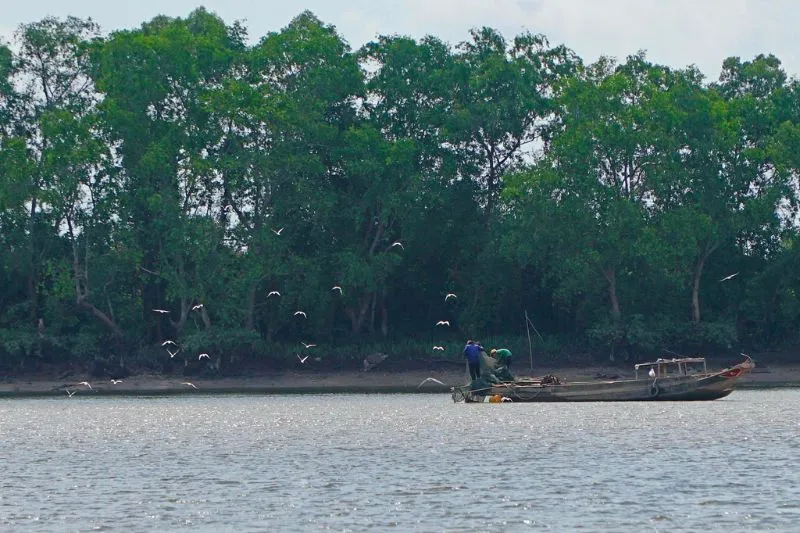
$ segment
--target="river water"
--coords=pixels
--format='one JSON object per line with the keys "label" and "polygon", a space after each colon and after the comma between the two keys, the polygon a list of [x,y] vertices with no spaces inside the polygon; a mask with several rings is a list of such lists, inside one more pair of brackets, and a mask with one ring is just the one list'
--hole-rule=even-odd
{"label": "river water", "polygon": [[800,520],[800,389],[737,391],[726,399],[702,403],[453,404],[448,395],[279,395],[94,398],[0,399],[0,531],[453,531],[617,531],[796,531]]}

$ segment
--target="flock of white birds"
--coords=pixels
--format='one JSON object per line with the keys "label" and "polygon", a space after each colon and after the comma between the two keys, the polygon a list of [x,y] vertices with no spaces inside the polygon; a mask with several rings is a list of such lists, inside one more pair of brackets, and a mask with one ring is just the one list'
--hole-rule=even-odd
{"label": "flock of white birds", "polygon": [[[171,360],[182,352],[182,348],[173,340],[166,340],[160,344],[167,352]],[[422,381],[418,387],[430,382],[447,385],[436,378],[430,377]],[[271,290],[266,294],[267,298],[282,297],[281,293],[276,290]],[[297,357],[300,364],[305,364],[309,358],[309,354],[302,355],[298,352]],[[436,323],[436,327],[450,327],[450,320],[440,320]],[[298,310],[293,313],[294,317],[308,318],[306,311]],[[405,249],[401,241],[394,241],[388,249],[396,248]],[[153,312],[163,315],[171,314],[168,309],[152,309]],[[191,307],[191,311],[201,311],[204,307],[204,303],[199,303]],[[330,290],[343,295],[343,288],[339,285],[334,285]],[[210,354],[203,352],[198,354],[198,361],[205,359],[210,360]],[[308,350],[318,345],[301,341],[304,350]],[[444,298],[445,302],[458,297],[455,293],[447,293]],[[66,389],[67,397],[72,397],[79,389]],[[441,345],[433,345],[433,351],[445,351],[446,347]],[[190,382],[183,382],[182,385],[188,388],[197,389],[196,385]],[[110,384],[115,385],[123,383],[122,379],[111,379]],[[78,384],[89,389],[93,389],[89,382],[85,381]],[[280,236],[284,229],[283,227],[276,230],[271,230],[276,236]],[[322,360],[317,356],[316,361]]]}

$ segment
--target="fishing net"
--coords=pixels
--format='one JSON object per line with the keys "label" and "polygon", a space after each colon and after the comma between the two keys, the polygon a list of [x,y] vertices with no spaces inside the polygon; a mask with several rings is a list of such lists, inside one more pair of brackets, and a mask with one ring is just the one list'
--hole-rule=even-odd
{"label": "fishing net", "polygon": [[501,383],[513,382],[515,378],[506,365],[499,365],[495,359],[489,356],[485,352],[481,352],[480,359],[481,374],[479,378],[471,381],[467,386],[461,387],[454,387],[452,391],[453,400],[456,402],[464,401],[467,394],[472,393],[478,397],[480,397],[488,393],[494,385]]}
{"label": "fishing net", "polygon": [[485,353],[481,351],[480,367],[481,365],[481,373],[480,377],[470,382],[469,389],[472,391],[489,390],[495,384],[506,382],[513,382],[515,378],[511,373],[506,365],[498,365],[496,360]]}
{"label": "fishing net", "polygon": [[497,360],[489,356],[485,352],[481,352],[481,376],[492,383],[513,382],[515,378],[506,365],[499,364]]}

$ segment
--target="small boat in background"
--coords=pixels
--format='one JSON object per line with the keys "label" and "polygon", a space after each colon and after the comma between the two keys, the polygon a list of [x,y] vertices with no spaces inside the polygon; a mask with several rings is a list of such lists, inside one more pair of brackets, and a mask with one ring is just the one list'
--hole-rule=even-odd
{"label": "small boat in background", "polygon": [[595,382],[567,382],[554,375],[549,375],[539,378],[517,378],[513,381],[482,384],[478,382],[452,389],[452,397],[455,402],[561,402],[592,401],[689,401],[712,400],[724,397],[732,392],[735,384],[756,366],[748,355],[745,360],[737,365],[715,372],[709,372],[705,358],[699,357],[667,359],[659,359],[652,362],[635,364],[635,378]]}

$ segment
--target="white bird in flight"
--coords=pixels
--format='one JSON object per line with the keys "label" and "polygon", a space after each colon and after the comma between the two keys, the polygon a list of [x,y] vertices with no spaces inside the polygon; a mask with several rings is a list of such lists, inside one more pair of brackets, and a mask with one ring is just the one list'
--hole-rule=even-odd
{"label": "white bird in flight", "polygon": [[123,382],[123,380],[122,379],[116,380],[118,379],[112,379],[110,380],[112,385],[115,385]]}
{"label": "white bird in flight", "polygon": [[656,377],[656,373],[654,369],[652,368],[651,368],[648,373],[648,374],[650,378],[654,378]]}
{"label": "white bird in flight", "polygon": [[729,280],[733,278],[739,274],[739,272],[736,272],[736,273],[726,276],[719,280],[721,282],[723,282]]}
{"label": "white bird in flight", "polygon": [[340,286],[336,285],[332,287],[331,290],[336,291],[338,291],[341,295],[342,293],[342,288]]}
{"label": "white bird in flight", "polygon": [[279,237],[284,229],[283,227],[275,231],[273,228],[272,232],[277,235],[278,235]]}
{"label": "white bird in flight", "polygon": [[506,402],[513,402],[513,400],[511,398],[507,397],[502,397],[501,399],[501,403]]}
{"label": "white bird in flight", "polygon": [[404,250],[403,244],[399,241],[395,241],[397,242],[392,243],[390,247],[391,248],[398,246],[402,249]]}
{"label": "white bird in flight", "polygon": [[307,349],[312,347],[316,347],[318,345],[311,343],[312,344],[307,344],[301,341],[301,344]]}
{"label": "white bird in flight", "polygon": [[281,296],[281,294],[277,291],[270,291],[267,295],[268,298],[272,296]]}
{"label": "white bird in flight", "polygon": [[445,320],[441,320],[436,323],[436,326],[450,326],[450,322]]}
{"label": "white bird in flight", "polygon": [[431,382],[446,386],[446,384],[441,381],[437,379],[432,377],[428,377],[419,384],[418,387],[419,388],[423,385],[428,382]]}
{"label": "white bird in flight", "polygon": [[195,389],[197,389],[197,388],[193,383],[187,382],[183,382],[180,384],[191,387]]}
{"label": "white bird in flight", "polygon": [[167,345],[172,345],[177,346],[177,345],[174,341],[170,340],[166,340],[160,345],[163,347]]}
{"label": "white bird in flight", "polygon": [[71,391],[67,389],[65,391],[68,396],[69,397],[71,397],[78,391],[76,390]]}
{"label": "white bird in flight", "polygon": [[294,314],[294,316],[302,316],[303,318],[307,318],[307,316],[305,312],[301,311],[296,311]]}
{"label": "white bird in flight", "polygon": [[92,389],[92,387],[90,383],[86,381],[78,383],[87,387],[90,389]]}
{"label": "white bird in flight", "polygon": [[433,346],[433,350],[436,351],[443,351],[446,349],[442,346]]}
{"label": "white bird in flight", "polygon": [[445,301],[446,301],[451,298],[457,298],[457,295],[453,293],[447,293],[445,297]]}
{"label": "white bird in flight", "polygon": [[201,303],[192,307],[192,310],[198,310],[204,307],[205,306]]}
{"label": "white bird in flight", "polygon": [[153,309],[154,312],[162,314],[166,314],[170,313],[170,311],[162,309]]}
{"label": "white bird in flight", "polygon": [[180,348],[174,352],[171,352],[167,347],[167,350],[168,354],[169,352],[170,358],[174,358],[181,350]]}
{"label": "white bird in flight", "polygon": [[307,360],[309,356],[307,354],[306,356],[301,358],[299,354],[296,354],[301,364],[304,364],[306,360]]}
{"label": "white bird in flight", "polygon": [[210,357],[208,353],[202,353],[198,355],[198,360],[202,360],[203,358],[210,359]]}

